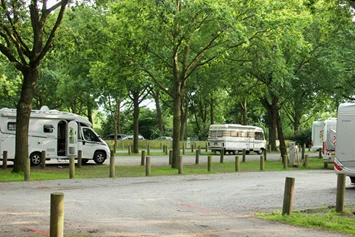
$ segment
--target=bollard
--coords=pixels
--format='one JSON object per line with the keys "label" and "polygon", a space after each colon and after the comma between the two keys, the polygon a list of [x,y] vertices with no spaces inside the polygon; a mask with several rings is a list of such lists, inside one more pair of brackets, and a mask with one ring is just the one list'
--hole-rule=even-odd
{"label": "bollard", "polygon": [[220,152],[220,163],[223,163],[224,161],[224,150],[223,148]]}
{"label": "bollard", "polygon": [[183,174],[183,157],[181,156],[179,156],[179,167],[178,174]]}
{"label": "bollard", "polygon": [[283,160],[283,168],[286,169],[287,169],[288,165],[288,159],[287,155],[284,155]]}
{"label": "bollard", "polygon": [[264,161],[264,157],[262,156],[260,156],[260,171],[264,171],[264,165],[265,167]]}
{"label": "bollard", "polygon": [[[82,166],[82,150],[78,150],[78,157],[77,164],[77,168],[81,168]],[[111,150],[111,154],[114,154],[114,150],[115,149]]]}
{"label": "bollard", "polygon": [[195,154],[196,152],[195,160],[195,164],[199,164],[199,153],[200,153],[198,149],[196,149]]}
{"label": "bollard", "polygon": [[292,213],[292,207],[294,191],[295,178],[286,177],[284,195],[283,206],[282,215],[287,214],[287,215],[291,215]]}
{"label": "bollard", "polygon": [[151,170],[151,158],[150,157],[146,157],[146,176],[150,176]]}
{"label": "bollard", "polygon": [[320,147],[319,152],[319,159],[323,158],[322,157],[322,149]]}
{"label": "bollard", "polygon": [[302,159],[301,157],[302,160],[305,159],[305,148],[306,150],[305,144],[303,144],[302,149]]}
{"label": "bollard", "polygon": [[308,155],[305,155],[305,158],[304,167],[308,168]]}
{"label": "bollard", "polygon": [[131,153],[131,146],[129,144],[127,147],[128,155],[132,154]]}
{"label": "bollard", "polygon": [[115,158],[113,150],[111,151],[110,160],[110,176],[108,177],[113,178],[115,177]]}
{"label": "bollard", "polygon": [[240,161],[239,156],[236,156],[235,159],[235,171],[238,172],[240,171]]}
{"label": "bollard", "polygon": [[26,163],[25,164],[24,179],[25,181],[29,181],[30,179],[30,168],[31,164],[30,163],[30,159],[27,159]]}
{"label": "bollard", "polygon": [[64,194],[61,192],[53,192],[55,193],[51,193],[50,216],[50,237],[63,237],[64,235]]}
{"label": "bollard", "polygon": [[41,153],[41,166],[40,164],[41,169],[45,169],[46,165],[46,157],[45,159],[46,155],[46,151],[44,149]]}
{"label": "bollard", "polygon": [[206,143],[205,146],[205,151],[208,152],[208,143]]}
{"label": "bollard", "polygon": [[70,158],[69,161],[69,167],[70,165],[69,170],[69,178],[71,179],[75,178],[75,160],[74,158]]}
{"label": "bollard", "polygon": [[161,142],[160,144],[160,149],[164,148],[163,147],[163,144]]}
{"label": "bollard", "polygon": [[150,155],[150,143],[148,141],[147,148],[147,155]]}
{"label": "bollard", "polygon": [[172,163],[172,150],[169,150],[169,165],[173,164]]}
{"label": "bollard", "polygon": [[345,183],[346,175],[344,174],[338,174],[337,181],[337,185],[336,202],[336,212],[344,212],[344,208],[345,192]]}
{"label": "bollard", "polygon": [[194,144],[191,144],[191,151],[193,154],[194,150]]}
{"label": "bollard", "polygon": [[243,149],[243,152],[242,155],[243,153],[242,162],[244,162],[246,161],[246,151],[247,150]]}
{"label": "bollard", "polygon": [[165,145],[165,155],[169,154],[168,153],[168,145]]}
{"label": "bollard", "polygon": [[267,161],[267,150],[265,149],[263,150],[264,160]]}
{"label": "bollard", "polygon": [[7,151],[3,151],[3,160],[2,169],[5,170],[7,169],[7,164],[8,152]]}
{"label": "bollard", "polygon": [[142,151],[141,154],[141,166],[144,166],[145,164],[144,165],[145,161],[145,151]]}
{"label": "bollard", "polygon": [[208,172],[211,172],[212,170],[212,156],[208,156]]}

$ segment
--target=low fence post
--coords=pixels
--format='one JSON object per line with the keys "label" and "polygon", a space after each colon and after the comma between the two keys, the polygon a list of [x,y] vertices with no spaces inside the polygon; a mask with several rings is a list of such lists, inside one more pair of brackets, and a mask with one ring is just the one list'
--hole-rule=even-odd
{"label": "low fence post", "polygon": [[199,156],[200,150],[198,149],[196,149],[195,154],[196,152],[195,163],[195,164],[199,164]]}
{"label": "low fence post", "polygon": [[142,150],[141,155],[141,166],[144,166],[145,164],[144,165],[145,161],[145,151]]}
{"label": "low fence post", "polygon": [[44,149],[41,153],[41,166],[40,164],[41,169],[45,169],[46,165],[46,152]]}
{"label": "low fence post", "polygon": [[292,209],[294,190],[295,178],[287,177],[286,176],[284,195],[283,206],[282,215],[287,214],[287,215],[291,215],[292,213]]}
{"label": "low fence post", "polygon": [[[82,167],[82,150],[78,150],[78,154],[77,167],[80,168]],[[112,151],[111,149],[111,155],[113,153],[114,154],[115,149],[114,147]]]}
{"label": "low fence post", "polygon": [[288,165],[288,159],[287,155],[284,155],[283,158],[283,168],[286,169],[287,169]]}
{"label": "low fence post", "polygon": [[172,159],[173,153],[172,155],[172,150],[169,150],[169,165],[173,164],[172,163]]}
{"label": "low fence post", "polygon": [[264,161],[264,157],[262,156],[260,156],[260,171],[264,171],[265,167]]}
{"label": "low fence post", "polygon": [[208,156],[208,172],[211,172],[212,170],[212,156]]}
{"label": "low fence post", "polygon": [[183,174],[183,157],[181,156],[179,156],[179,165],[178,174]]}
{"label": "low fence post", "polygon": [[110,161],[110,178],[114,178],[115,176],[115,159],[114,152],[115,151],[111,150]]}
{"label": "low fence post", "polygon": [[267,150],[265,149],[263,150],[264,160],[267,161]]}
{"label": "low fence post", "polygon": [[63,237],[64,235],[64,194],[61,192],[53,192],[55,193],[51,193],[50,216],[50,237]]}
{"label": "low fence post", "polygon": [[305,158],[304,167],[308,168],[308,155],[305,155]]}
{"label": "low fence post", "polygon": [[220,154],[220,163],[223,163],[224,161],[224,153],[225,149],[223,149],[225,148],[221,149]]}
{"label": "low fence post", "polygon": [[319,151],[319,159],[323,158],[322,157],[322,148],[320,148]]}
{"label": "low fence post", "polygon": [[7,151],[3,151],[3,160],[2,169],[5,170],[7,169],[7,164],[8,152]]}
{"label": "low fence post", "polygon": [[246,161],[246,151],[247,150],[243,149],[243,152],[242,155],[243,153],[242,162],[244,162]]}
{"label": "low fence post", "polygon": [[30,168],[31,166],[30,159],[27,159],[26,163],[25,164],[24,179],[25,181],[29,181],[30,179]]}
{"label": "low fence post", "polygon": [[69,167],[70,165],[69,172],[69,177],[70,179],[74,179],[75,177],[75,160],[74,158],[70,158],[69,161]]}
{"label": "low fence post", "polygon": [[240,161],[239,156],[236,156],[235,159],[235,171],[238,172],[240,171]]}
{"label": "low fence post", "polygon": [[337,177],[337,185],[336,202],[336,212],[344,212],[344,208],[345,192],[345,188],[346,178],[345,174],[338,174]]}
{"label": "low fence post", "polygon": [[151,158],[150,157],[146,157],[146,176],[150,176],[151,170]]}

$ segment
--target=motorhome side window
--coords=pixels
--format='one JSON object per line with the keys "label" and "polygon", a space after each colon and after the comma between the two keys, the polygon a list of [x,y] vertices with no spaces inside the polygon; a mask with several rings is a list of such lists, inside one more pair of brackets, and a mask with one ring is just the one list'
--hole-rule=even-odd
{"label": "motorhome side window", "polygon": [[16,131],[16,122],[8,122],[7,126],[7,130],[10,131]]}
{"label": "motorhome side window", "polygon": [[88,141],[98,141],[98,139],[96,135],[91,129],[87,128],[83,128],[83,135],[85,140]]}
{"label": "motorhome side window", "polygon": [[44,133],[53,133],[54,131],[54,126],[50,124],[46,125],[44,125],[43,128]]}
{"label": "motorhome side window", "polygon": [[264,140],[264,134],[261,132],[255,132],[255,140]]}

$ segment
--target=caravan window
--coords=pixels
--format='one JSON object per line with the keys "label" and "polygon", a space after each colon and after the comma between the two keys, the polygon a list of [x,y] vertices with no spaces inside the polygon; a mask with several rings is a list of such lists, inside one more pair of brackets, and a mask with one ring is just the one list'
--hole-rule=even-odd
{"label": "caravan window", "polygon": [[48,125],[44,125],[43,128],[44,133],[53,133],[54,131],[54,126],[50,124],[46,124]]}
{"label": "caravan window", "polygon": [[7,130],[12,131],[16,131],[16,122],[8,122],[7,126]]}
{"label": "caravan window", "polygon": [[264,134],[261,132],[255,132],[255,140],[264,140]]}

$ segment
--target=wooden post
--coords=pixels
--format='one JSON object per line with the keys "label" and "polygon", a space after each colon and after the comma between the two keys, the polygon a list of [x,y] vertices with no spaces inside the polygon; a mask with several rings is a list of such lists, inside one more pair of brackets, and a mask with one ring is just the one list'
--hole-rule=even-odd
{"label": "wooden post", "polygon": [[108,177],[113,178],[115,177],[115,159],[114,152],[115,151],[111,150],[110,161],[110,176]]}
{"label": "wooden post", "polygon": [[148,141],[147,148],[147,155],[150,155],[150,143]]}
{"label": "wooden post", "polygon": [[220,163],[223,163],[224,161],[224,149],[225,148],[221,149],[220,154]]}
{"label": "wooden post", "polygon": [[151,158],[150,157],[146,157],[146,176],[150,176],[151,172]]}
{"label": "wooden post", "polygon": [[29,181],[30,179],[30,168],[31,166],[30,159],[27,159],[26,163],[25,164],[24,179],[25,181]]}
{"label": "wooden post", "polygon": [[3,151],[3,160],[2,169],[5,170],[7,169],[7,164],[8,152],[7,151]]}
{"label": "wooden post", "polygon": [[212,156],[208,156],[208,172],[211,172],[212,170]]}
{"label": "wooden post", "polygon": [[141,155],[141,166],[144,166],[145,164],[145,151],[142,150]]}
{"label": "wooden post", "polygon": [[346,175],[344,174],[338,174],[337,177],[337,185],[336,202],[336,212],[344,212],[344,208],[345,192],[345,183]]}
{"label": "wooden post", "polygon": [[168,145],[165,145],[165,155],[169,154],[168,153]]}
{"label": "wooden post", "polygon": [[239,156],[235,156],[235,171],[238,172],[240,171],[240,161]]}
{"label": "wooden post", "polygon": [[304,167],[308,168],[308,155],[305,155],[305,158]]}
{"label": "wooden post", "polygon": [[127,152],[128,150],[128,155],[132,154],[131,153],[131,145],[128,145],[127,148],[128,149]]}
{"label": "wooden post", "polygon": [[322,157],[322,148],[320,148],[319,151],[319,159],[323,158]]}
{"label": "wooden post", "polygon": [[45,169],[46,165],[46,152],[44,149],[41,153],[41,166],[40,164],[41,169]]}
{"label": "wooden post", "polygon": [[183,157],[181,156],[179,156],[179,165],[178,174],[183,174]]}
{"label": "wooden post", "polygon": [[53,192],[55,193],[51,193],[50,216],[50,237],[63,237],[64,235],[64,194],[61,192]]}
{"label": "wooden post", "polygon": [[286,177],[284,195],[283,206],[282,215],[287,214],[287,215],[291,215],[292,213],[292,209],[294,190],[295,178]]}
{"label": "wooden post", "polygon": [[199,153],[200,153],[199,149],[196,149],[195,154],[196,152],[195,160],[195,164],[199,164]]}
{"label": "wooden post", "polygon": [[305,159],[305,151],[306,147],[305,146],[307,145],[303,144],[302,149],[302,160]]}
{"label": "wooden post", "polygon": [[75,178],[75,160],[74,158],[70,158],[69,161],[69,167],[70,165],[69,170],[69,178],[71,179]]}
{"label": "wooden post", "polygon": [[287,155],[284,155],[283,160],[283,168],[286,169],[287,169],[288,165],[288,159]]}
{"label": "wooden post", "polygon": [[172,150],[169,150],[169,165],[173,164],[172,163]]}
{"label": "wooden post", "polygon": [[191,151],[193,154],[194,150],[194,144],[191,144]]}
{"label": "wooden post", "polygon": [[164,144],[160,143],[160,149],[162,149],[163,145]]}
{"label": "wooden post", "polygon": [[264,162],[264,157],[262,156],[260,156],[260,171],[264,171],[265,167]]}
{"label": "wooden post", "polygon": [[267,150],[265,149],[263,150],[264,160],[267,161]]}
{"label": "wooden post", "polygon": [[[78,150],[78,154],[77,167],[80,168],[82,167],[82,150]],[[114,152],[115,148],[114,147],[112,151],[111,149],[111,156],[113,154],[114,156]]]}
{"label": "wooden post", "polygon": [[205,143],[205,151],[208,152],[208,143]]}
{"label": "wooden post", "polygon": [[243,153],[242,162],[245,162],[246,160],[246,151],[247,150],[243,149]]}

